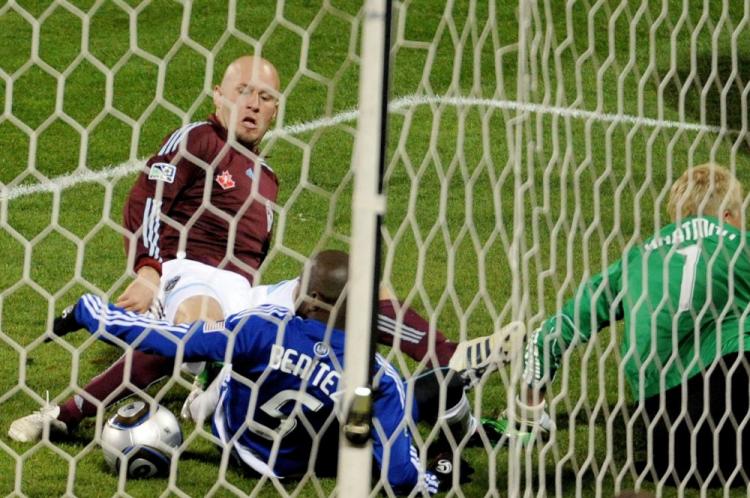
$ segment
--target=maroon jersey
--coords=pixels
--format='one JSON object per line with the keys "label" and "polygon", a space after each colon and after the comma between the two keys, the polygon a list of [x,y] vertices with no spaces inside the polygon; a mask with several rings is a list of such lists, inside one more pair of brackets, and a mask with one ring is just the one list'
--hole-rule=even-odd
{"label": "maroon jersey", "polygon": [[[273,218],[272,204],[276,202],[278,191],[278,179],[270,167],[261,160],[255,161],[252,154],[228,143],[226,131],[212,115],[209,121],[189,124],[173,132],[165,141],[160,151],[147,161],[147,168],[138,178],[130,193],[124,208],[124,226],[138,238],[135,242],[134,270],[150,265],[161,273],[161,262],[177,258],[178,251],[184,251],[186,258],[244,275],[252,282],[252,271],[259,267],[270,243]],[[130,238],[126,237],[126,249],[130,249]]]}

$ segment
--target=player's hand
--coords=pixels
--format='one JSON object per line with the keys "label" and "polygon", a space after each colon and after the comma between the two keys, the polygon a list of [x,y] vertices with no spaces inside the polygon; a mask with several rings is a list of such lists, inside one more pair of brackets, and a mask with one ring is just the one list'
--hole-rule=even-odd
{"label": "player's hand", "polygon": [[[62,311],[61,315],[55,318],[53,322],[53,334],[59,337],[61,337],[81,329],[82,325],[78,323],[75,317],[74,308],[75,304],[67,307]],[[43,342],[49,342],[53,339],[47,336]]]}
{"label": "player's hand", "polygon": [[129,311],[144,313],[149,310],[158,290],[160,282],[160,275],[156,270],[148,266],[144,266],[138,270],[138,274],[136,278],[117,299],[116,305]]}
{"label": "player's hand", "polygon": [[[453,457],[449,452],[437,455],[428,466],[427,470],[424,477],[426,489],[431,495],[451,489],[453,482],[453,474],[455,470],[453,463]],[[470,477],[474,472],[473,467],[465,460],[459,458],[459,483],[464,484],[470,482]]]}

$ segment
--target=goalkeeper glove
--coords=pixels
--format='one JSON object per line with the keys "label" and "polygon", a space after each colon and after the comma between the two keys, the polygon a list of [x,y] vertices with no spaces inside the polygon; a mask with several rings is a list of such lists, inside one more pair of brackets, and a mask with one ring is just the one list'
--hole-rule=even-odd
{"label": "goalkeeper glove", "polygon": [[[493,446],[501,442],[506,442],[511,439],[515,439],[522,444],[529,444],[538,439],[542,441],[548,440],[555,427],[554,423],[546,410],[546,402],[542,402],[536,405],[526,405],[516,397],[515,410],[506,409],[498,419],[484,418],[480,420],[481,426],[490,442]],[[477,432],[472,438],[472,442],[477,441],[472,446],[482,446],[481,437]]]}
{"label": "goalkeeper glove", "polygon": [[[434,458],[428,467],[425,473],[424,478],[425,487],[430,494],[434,494],[452,489],[452,479],[454,470],[453,457],[450,453],[441,453]],[[459,457],[459,483],[464,484],[471,481],[470,475],[474,473],[473,467],[466,461]]]}

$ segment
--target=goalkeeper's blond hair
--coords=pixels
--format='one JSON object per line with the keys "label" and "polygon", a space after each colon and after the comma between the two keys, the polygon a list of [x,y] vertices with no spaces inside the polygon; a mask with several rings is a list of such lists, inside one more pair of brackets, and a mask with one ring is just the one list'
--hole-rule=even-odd
{"label": "goalkeeper's blond hair", "polygon": [[726,168],[714,163],[707,163],[687,169],[674,183],[671,188],[667,208],[669,217],[673,222],[686,217],[701,215],[713,216],[722,219],[727,212],[736,218],[740,218],[742,203],[742,188],[737,178]]}

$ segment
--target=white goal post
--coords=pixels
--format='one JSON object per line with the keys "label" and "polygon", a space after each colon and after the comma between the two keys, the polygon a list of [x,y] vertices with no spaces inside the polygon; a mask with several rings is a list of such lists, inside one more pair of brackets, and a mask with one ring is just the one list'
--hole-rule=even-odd
{"label": "white goal post", "polygon": [[[386,151],[387,135],[388,71],[390,45],[391,9],[389,0],[368,0],[363,7],[363,25],[357,134],[352,157],[352,170],[354,174],[354,191],[352,197],[352,237],[349,274],[346,329],[348,336],[345,358],[343,401],[346,416],[353,416],[356,388],[365,388],[364,396],[372,396],[373,339],[378,288],[379,258],[376,253],[379,248],[380,219],[386,203],[381,195],[382,174]],[[348,436],[346,423],[339,443],[338,496],[368,496],[371,491],[371,475],[361,470],[372,468],[373,441],[353,442]],[[371,410],[372,399],[365,401],[367,410]],[[369,424],[366,418],[361,424],[369,431]],[[373,417],[372,411],[364,416]]]}

